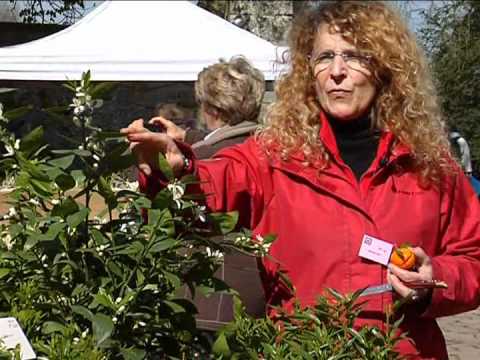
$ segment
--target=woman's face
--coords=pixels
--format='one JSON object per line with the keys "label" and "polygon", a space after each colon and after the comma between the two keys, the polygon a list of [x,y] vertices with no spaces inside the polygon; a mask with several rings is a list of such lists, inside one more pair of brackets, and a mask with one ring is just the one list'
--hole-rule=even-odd
{"label": "woman's face", "polygon": [[339,33],[330,34],[327,25],[321,25],[314,42],[311,64],[316,81],[316,91],[322,109],[329,115],[340,121],[349,121],[360,117],[368,112],[376,95],[376,90],[372,74],[367,65],[368,59],[359,54],[355,47],[344,40]]}

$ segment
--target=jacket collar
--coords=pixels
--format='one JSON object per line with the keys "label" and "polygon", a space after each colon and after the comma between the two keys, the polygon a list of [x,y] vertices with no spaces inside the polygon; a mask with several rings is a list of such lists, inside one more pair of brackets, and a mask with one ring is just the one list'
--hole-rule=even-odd
{"label": "jacket collar", "polygon": [[[378,168],[381,162],[387,161],[391,162],[402,156],[410,155],[411,153],[408,147],[404,144],[396,140],[394,135],[391,131],[385,130],[381,134],[376,156],[373,164],[374,168]],[[344,164],[340,156],[339,150],[336,142],[334,133],[327,117],[324,112],[320,112],[320,128],[319,137],[326,149],[337,163]]]}
{"label": "jacket collar", "polygon": [[231,138],[244,135],[248,135],[255,131],[259,124],[249,121],[245,121],[233,126],[227,125],[217,129],[203,140],[196,143],[191,148],[197,148],[201,146],[208,145],[213,145],[221,141]]}
{"label": "jacket collar", "polygon": [[[272,161],[271,165],[296,177],[300,177],[307,181],[315,187],[324,191],[356,208],[370,218],[370,214],[364,207],[364,203],[358,192],[352,192],[349,188],[358,186],[356,181],[352,181],[346,174],[343,168],[346,166],[340,157],[334,134],[325,115],[321,112],[320,119],[321,124],[319,136],[325,148],[331,155],[333,164],[319,171],[317,166],[304,166],[303,162],[305,159],[304,155],[300,150],[291,155],[291,161],[282,161],[277,158]],[[391,163],[398,160],[400,157],[412,155],[408,147],[396,140],[394,134],[389,131],[385,131],[381,133],[377,154],[371,167],[370,168],[375,177]],[[347,182],[351,186],[345,186]]]}

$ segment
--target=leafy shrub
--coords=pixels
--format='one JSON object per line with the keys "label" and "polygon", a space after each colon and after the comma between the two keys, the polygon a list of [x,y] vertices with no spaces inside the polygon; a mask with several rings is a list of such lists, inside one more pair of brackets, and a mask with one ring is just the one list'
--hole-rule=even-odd
{"label": "leafy shrub", "polygon": [[[186,358],[208,347],[195,325],[195,308],[189,301],[178,296],[178,291],[185,283],[193,290],[205,293],[229,289],[213,275],[220,263],[219,255],[224,248],[208,239],[214,234],[231,232],[236,222],[236,214],[208,215],[195,199],[184,196],[186,186],[196,180],[188,176],[179,181],[173,181],[152,200],[137,192],[129,190],[114,191],[110,185],[111,175],[132,165],[134,160],[121,134],[103,131],[91,124],[95,107],[101,102],[94,97],[101,89],[101,85],[92,85],[87,72],[79,84],[71,83],[67,85],[75,95],[71,107],[73,111],[73,125],[77,128],[78,138],[71,138],[71,149],[50,151],[42,142],[42,129],[38,127],[20,141],[3,129],[1,135],[6,151],[1,160],[1,169],[15,177],[15,188],[11,194],[11,207],[0,225],[3,248],[0,254],[0,311],[2,316],[12,316],[18,319],[38,354],[51,359],[92,359],[119,358],[132,359],[176,357]],[[92,195],[101,196],[106,204],[105,212],[99,216],[90,213]],[[141,208],[148,212],[148,222],[142,221]],[[169,173],[165,160],[159,159],[165,173]],[[209,246],[213,251],[192,251]],[[2,117],[3,126],[8,121]]]}

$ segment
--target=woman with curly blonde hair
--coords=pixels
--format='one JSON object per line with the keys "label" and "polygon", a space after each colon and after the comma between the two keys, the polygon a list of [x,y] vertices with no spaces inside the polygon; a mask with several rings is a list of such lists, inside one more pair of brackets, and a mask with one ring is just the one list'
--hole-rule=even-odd
{"label": "woman with curly blonde hair", "polygon": [[[424,56],[399,15],[385,3],[374,1],[325,1],[301,15],[293,26],[290,35],[290,69],[277,84],[277,101],[267,113],[267,127],[243,144],[222,151],[211,161],[196,161],[188,148],[161,134],[149,133],[138,120],[124,130],[144,170],[139,182],[144,190],[157,186],[162,180],[154,161],[158,152],[164,152],[177,174],[195,171],[202,181],[201,190],[207,195],[207,205],[214,210],[239,210],[241,224],[251,228],[258,235],[274,233],[278,236],[270,249],[271,258],[262,260],[263,281],[268,311],[271,305],[279,305],[289,310],[297,299],[305,306],[312,306],[326,287],[345,293],[388,282],[390,291],[364,293],[369,294],[357,325],[383,325],[384,312],[396,299],[403,299],[399,315],[405,316],[400,328],[414,341],[401,341],[398,346],[399,353],[414,359],[448,359],[444,338],[436,322],[436,318],[475,309],[480,303],[480,206],[467,178],[453,159]],[[403,269],[389,262],[392,249],[408,242],[416,258],[413,270]],[[289,277],[294,287],[294,292],[282,282],[282,273]]]}

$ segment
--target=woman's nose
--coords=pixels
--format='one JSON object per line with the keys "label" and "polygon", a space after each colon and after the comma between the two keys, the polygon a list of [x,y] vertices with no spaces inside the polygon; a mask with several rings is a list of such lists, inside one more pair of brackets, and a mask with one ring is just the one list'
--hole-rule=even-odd
{"label": "woman's nose", "polygon": [[346,77],[348,69],[346,64],[342,56],[335,56],[332,61],[332,63],[330,67],[330,76],[336,81],[341,80]]}

